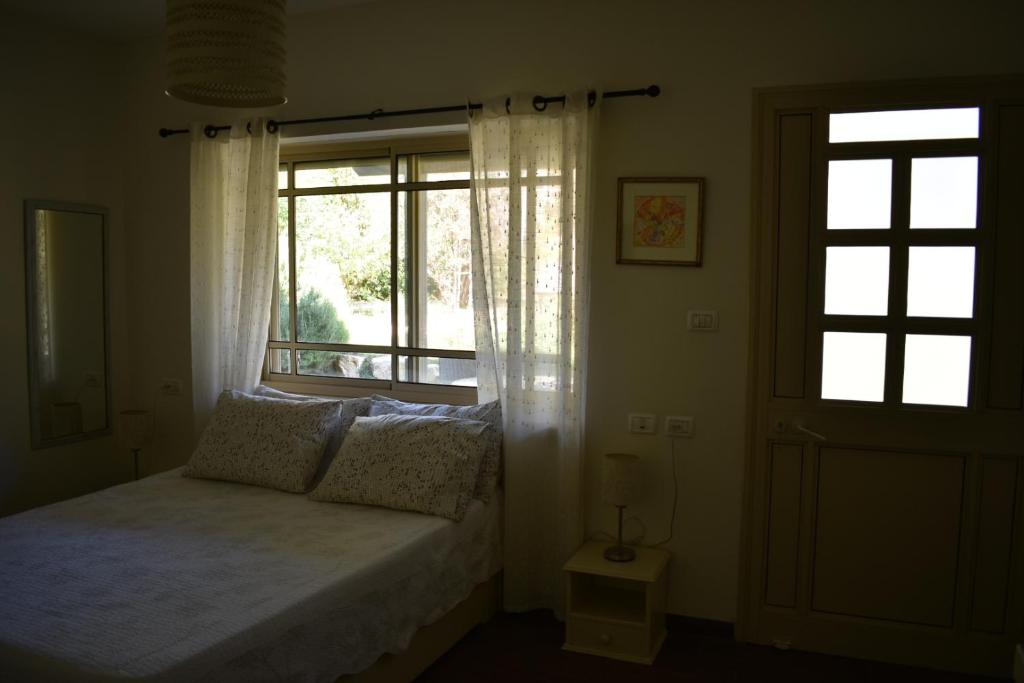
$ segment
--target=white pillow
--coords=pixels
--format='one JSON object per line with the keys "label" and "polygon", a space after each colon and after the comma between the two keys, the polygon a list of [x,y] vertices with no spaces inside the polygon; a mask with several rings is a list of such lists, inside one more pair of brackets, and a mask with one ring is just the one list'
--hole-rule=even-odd
{"label": "white pillow", "polygon": [[322,457],[329,433],[338,420],[343,408],[341,401],[323,401],[301,402],[249,395],[236,391],[225,391],[220,396],[214,412],[200,439],[198,446],[183,471],[183,476],[231,481],[301,493],[308,489]]}
{"label": "white pillow", "polygon": [[442,417],[389,414],[376,417],[357,417],[340,451],[322,481],[309,495],[312,500],[375,505],[436,515],[460,521],[473,494],[481,461],[490,444],[486,433],[493,428],[483,422]]}
{"label": "white pillow", "polygon": [[501,458],[503,434],[501,406],[498,401],[466,406],[443,404],[429,404],[409,403],[379,395],[373,395],[373,404],[369,412],[370,416],[390,414],[445,416],[455,418],[484,421],[493,427],[488,435],[490,439],[490,447],[484,455],[473,496],[487,503],[499,482],[501,471]]}

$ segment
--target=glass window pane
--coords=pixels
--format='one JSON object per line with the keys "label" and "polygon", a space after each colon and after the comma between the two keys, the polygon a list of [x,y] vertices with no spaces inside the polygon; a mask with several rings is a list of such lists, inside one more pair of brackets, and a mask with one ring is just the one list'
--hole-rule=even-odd
{"label": "glass window pane", "polygon": [[431,357],[421,357],[399,356],[399,381],[454,386],[477,386],[476,367],[476,361],[471,359],[462,359]]}
{"label": "glass window pane", "polygon": [[913,140],[979,138],[979,108],[949,108],[942,109],[883,111],[831,114],[829,118],[829,143]]}
{"label": "glass window pane", "polygon": [[270,349],[270,372],[282,374],[291,374],[291,353],[289,349]]}
{"label": "glass window pane", "polygon": [[891,159],[865,159],[861,160],[834,160],[829,162],[827,213],[827,229],[886,229],[890,227],[891,205],[891,185],[892,163]]}
{"label": "glass window pane", "polygon": [[287,165],[282,163],[279,167],[278,182],[278,189],[288,189],[288,180]]}
{"label": "glass window pane", "polygon": [[927,228],[975,228],[977,216],[978,157],[946,157],[942,158],[916,158],[912,160],[910,228],[914,229]]}
{"label": "glass window pane", "polygon": [[886,315],[888,306],[889,260],[889,247],[827,247],[826,255],[825,313],[829,315]]}
{"label": "glass window pane", "polygon": [[278,202],[277,280],[276,307],[271,312],[271,319],[270,340],[285,341],[290,340],[291,325],[289,297],[290,293],[289,274],[290,270],[289,253],[288,222],[288,199],[282,196]]}
{"label": "glass window pane", "polygon": [[966,407],[968,403],[970,372],[971,336],[921,335],[909,334],[906,338],[903,392],[903,403],[915,404],[940,405]]}
{"label": "glass window pane", "polygon": [[412,237],[411,229],[412,223],[409,216],[409,208],[408,193],[400,192],[397,196],[397,260],[398,312],[397,316],[398,332],[398,345],[408,347],[412,345],[410,334],[410,321],[411,299],[412,293],[408,285],[412,277],[409,247]]}
{"label": "glass window pane", "polygon": [[467,152],[423,154],[414,156],[414,164],[417,172],[414,180],[422,182],[442,181],[469,180],[469,156]]}
{"label": "glass window pane", "polygon": [[298,374],[305,375],[387,380],[391,380],[391,355],[366,353],[300,349],[297,353],[298,357]]}
{"label": "glass window pane", "polygon": [[296,188],[337,187],[345,186],[387,184],[391,182],[389,157],[305,162],[296,162],[294,166],[295,184]]}
{"label": "glass window pane", "polygon": [[412,192],[413,210],[421,232],[418,253],[420,261],[418,269],[421,278],[419,294],[418,346],[422,348],[471,350],[475,347],[472,302],[470,201],[468,189]]}
{"label": "glass window pane", "polygon": [[884,398],[886,339],[885,333],[824,332],[821,398],[828,399],[882,402]]}
{"label": "glass window pane", "polygon": [[384,345],[391,345],[391,261],[390,193],[296,196],[296,280],[298,303],[297,329],[298,341]]}
{"label": "glass window pane", "polygon": [[913,317],[936,317],[969,318],[973,316],[975,253],[975,247],[910,247],[909,258],[907,304],[907,315]]}

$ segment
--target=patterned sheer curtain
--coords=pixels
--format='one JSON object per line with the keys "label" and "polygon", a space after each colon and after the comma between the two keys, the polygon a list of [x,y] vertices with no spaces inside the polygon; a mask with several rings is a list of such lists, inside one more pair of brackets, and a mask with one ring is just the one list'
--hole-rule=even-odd
{"label": "patterned sheer curtain", "polygon": [[266,132],[265,120],[241,121],[212,139],[205,135],[202,126],[193,126],[191,148],[191,328],[193,399],[197,433],[202,430],[222,389],[250,390],[258,383],[266,350],[276,258],[277,214],[278,135]]}
{"label": "patterned sheer curtain", "polygon": [[581,483],[585,388],[591,167],[598,109],[588,106],[587,94],[579,92],[539,113],[527,97],[492,102],[470,116],[473,283],[479,392],[480,401],[501,400],[505,424],[505,530],[504,603],[507,610],[518,611],[540,608],[562,609],[561,566],[583,539]]}

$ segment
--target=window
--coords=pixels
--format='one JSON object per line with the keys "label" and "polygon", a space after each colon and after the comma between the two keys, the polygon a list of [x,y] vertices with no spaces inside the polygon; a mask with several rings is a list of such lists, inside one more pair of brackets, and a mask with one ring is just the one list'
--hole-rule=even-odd
{"label": "window", "polygon": [[460,386],[476,386],[471,279],[469,160],[464,137],[454,141],[399,143],[376,149],[331,148],[320,153],[283,153],[279,179],[278,263],[268,347],[267,370],[271,378],[343,383],[392,389],[396,383]]}
{"label": "window", "polygon": [[821,399],[911,405],[968,407],[970,398],[973,343],[980,327],[975,314],[976,253],[980,244],[981,227],[978,223],[979,161],[982,156],[978,108],[933,109],[836,113],[829,115],[829,142],[823,169],[827,174],[824,223],[817,236],[824,255],[823,304],[820,314]]}

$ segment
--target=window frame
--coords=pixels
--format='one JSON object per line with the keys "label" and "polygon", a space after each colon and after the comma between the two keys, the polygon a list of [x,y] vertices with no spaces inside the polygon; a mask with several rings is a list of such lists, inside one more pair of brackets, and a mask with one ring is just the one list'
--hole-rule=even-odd
{"label": "window frame", "polygon": [[[288,200],[288,287],[290,318],[289,340],[274,340],[269,333],[262,377],[264,382],[285,389],[343,396],[366,395],[375,391],[386,391],[393,396],[456,403],[476,402],[478,388],[398,380],[401,357],[409,359],[431,357],[476,360],[475,350],[436,349],[417,345],[418,328],[424,318],[418,302],[420,291],[425,281],[417,246],[426,236],[413,200],[421,190],[469,189],[469,180],[411,181],[413,166],[408,167],[405,182],[398,182],[398,161],[401,156],[446,153],[469,153],[468,134],[459,133],[430,137],[390,137],[358,142],[282,145],[279,168],[287,172],[287,189],[279,189],[277,196]],[[298,342],[297,337],[296,197],[368,193],[387,193],[390,197],[390,222],[391,244],[390,275],[391,343],[386,345]],[[388,158],[391,177],[388,183],[307,188],[295,188],[295,164],[312,161],[339,161],[364,158]],[[391,380],[298,374],[298,354],[301,349],[391,355]],[[399,290],[399,194],[410,193],[406,208],[406,250],[410,272],[405,293]],[[291,373],[272,372],[271,354],[274,349],[289,349]],[[404,297],[409,326],[409,346],[399,345],[399,297]],[[275,258],[275,283],[272,296],[272,311],[279,310],[280,264]],[[414,363],[410,363],[409,376],[414,376]]]}

